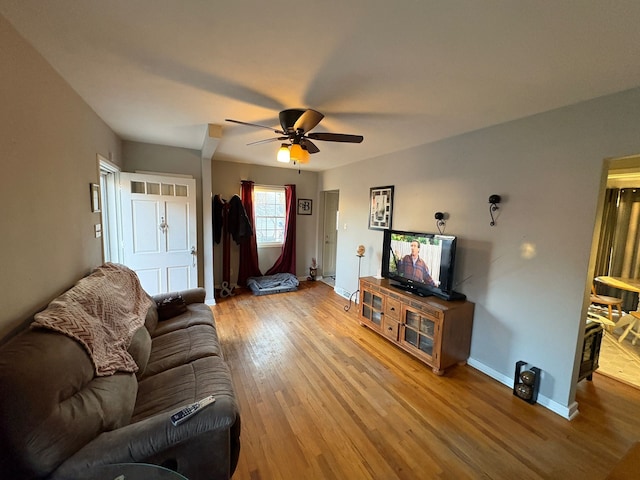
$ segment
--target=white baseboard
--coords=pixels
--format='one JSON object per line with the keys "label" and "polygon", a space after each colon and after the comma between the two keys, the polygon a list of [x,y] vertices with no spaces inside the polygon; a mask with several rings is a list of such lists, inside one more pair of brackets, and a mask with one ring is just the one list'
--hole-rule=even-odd
{"label": "white baseboard", "polygon": [[351,293],[340,287],[334,286],[334,291],[339,295],[348,300],[350,298],[351,294]]}
{"label": "white baseboard", "polygon": [[[578,405],[576,401],[567,407],[560,404],[555,401],[548,398],[543,395],[538,394],[537,403],[568,420],[572,420],[578,413]],[[511,389],[513,388],[513,378],[506,376],[499,372],[472,358],[467,359],[467,364],[501,383],[507,386]]]}

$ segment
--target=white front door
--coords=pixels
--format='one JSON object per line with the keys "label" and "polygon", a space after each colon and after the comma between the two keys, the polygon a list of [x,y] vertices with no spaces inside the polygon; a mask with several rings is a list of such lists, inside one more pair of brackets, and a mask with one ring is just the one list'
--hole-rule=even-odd
{"label": "white front door", "polygon": [[196,287],[198,275],[197,268],[196,233],[196,194],[195,179],[147,174],[121,173],[120,178],[123,234],[123,264],[136,272],[145,291],[151,295],[176,291]]}

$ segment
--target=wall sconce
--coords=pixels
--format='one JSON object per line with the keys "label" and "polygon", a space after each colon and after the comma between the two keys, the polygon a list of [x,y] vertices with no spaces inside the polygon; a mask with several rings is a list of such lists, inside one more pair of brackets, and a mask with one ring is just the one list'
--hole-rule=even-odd
{"label": "wall sconce", "polygon": [[496,194],[492,194],[489,198],[489,204],[490,204],[489,208],[491,219],[490,226],[495,226],[496,224],[494,214],[495,211],[499,210],[498,204],[501,202],[501,196]]}
{"label": "wall sconce", "polygon": [[445,226],[446,228],[445,214],[441,212],[436,212],[434,216],[436,220],[436,225],[438,230],[440,234],[444,233]]}

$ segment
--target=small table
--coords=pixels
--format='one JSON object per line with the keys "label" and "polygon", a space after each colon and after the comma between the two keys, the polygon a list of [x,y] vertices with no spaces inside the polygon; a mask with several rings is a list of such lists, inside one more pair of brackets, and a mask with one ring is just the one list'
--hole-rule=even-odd
{"label": "small table", "polygon": [[633,292],[640,293],[640,279],[635,279],[623,277],[600,276],[595,278],[595,280],[609,286],[620,289]]}
{"label": "small table", "polygon": [[122,463],[116,464],[104,465],[96,467],[91,471],[91,478],[95,480],[188,480],[187,478],[176,472],[160,466],[156,465],[140,463]]}
{"label": "small table", "polygon": [[[599,276],[594,279],[594,280],[609,286],[623,290],[639,293],[640,295],[640,279],[635,279],[623,277]],[[639,306],[639,310],[623,315],[615,324],[614,329],[626,326],[626,328],[618,339],[618,343],[622,342],[630,332],[636,337],[633,342],[634,345],[640,335],[632,330],[636,325],[640,325],[640,304]]]}

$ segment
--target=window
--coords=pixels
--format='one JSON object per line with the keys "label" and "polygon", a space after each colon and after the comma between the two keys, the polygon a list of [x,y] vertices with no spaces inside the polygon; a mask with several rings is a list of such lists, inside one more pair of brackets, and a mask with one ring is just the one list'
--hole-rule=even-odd
{"label": "window", "polygon": [[254,213],[255,217],[254,221],[257,244],[259,246],[279,246],[283,244],[284,238],[284,232],[286,221],[286,214],[285,191],[284,187],[264,187],[254,186]]}

